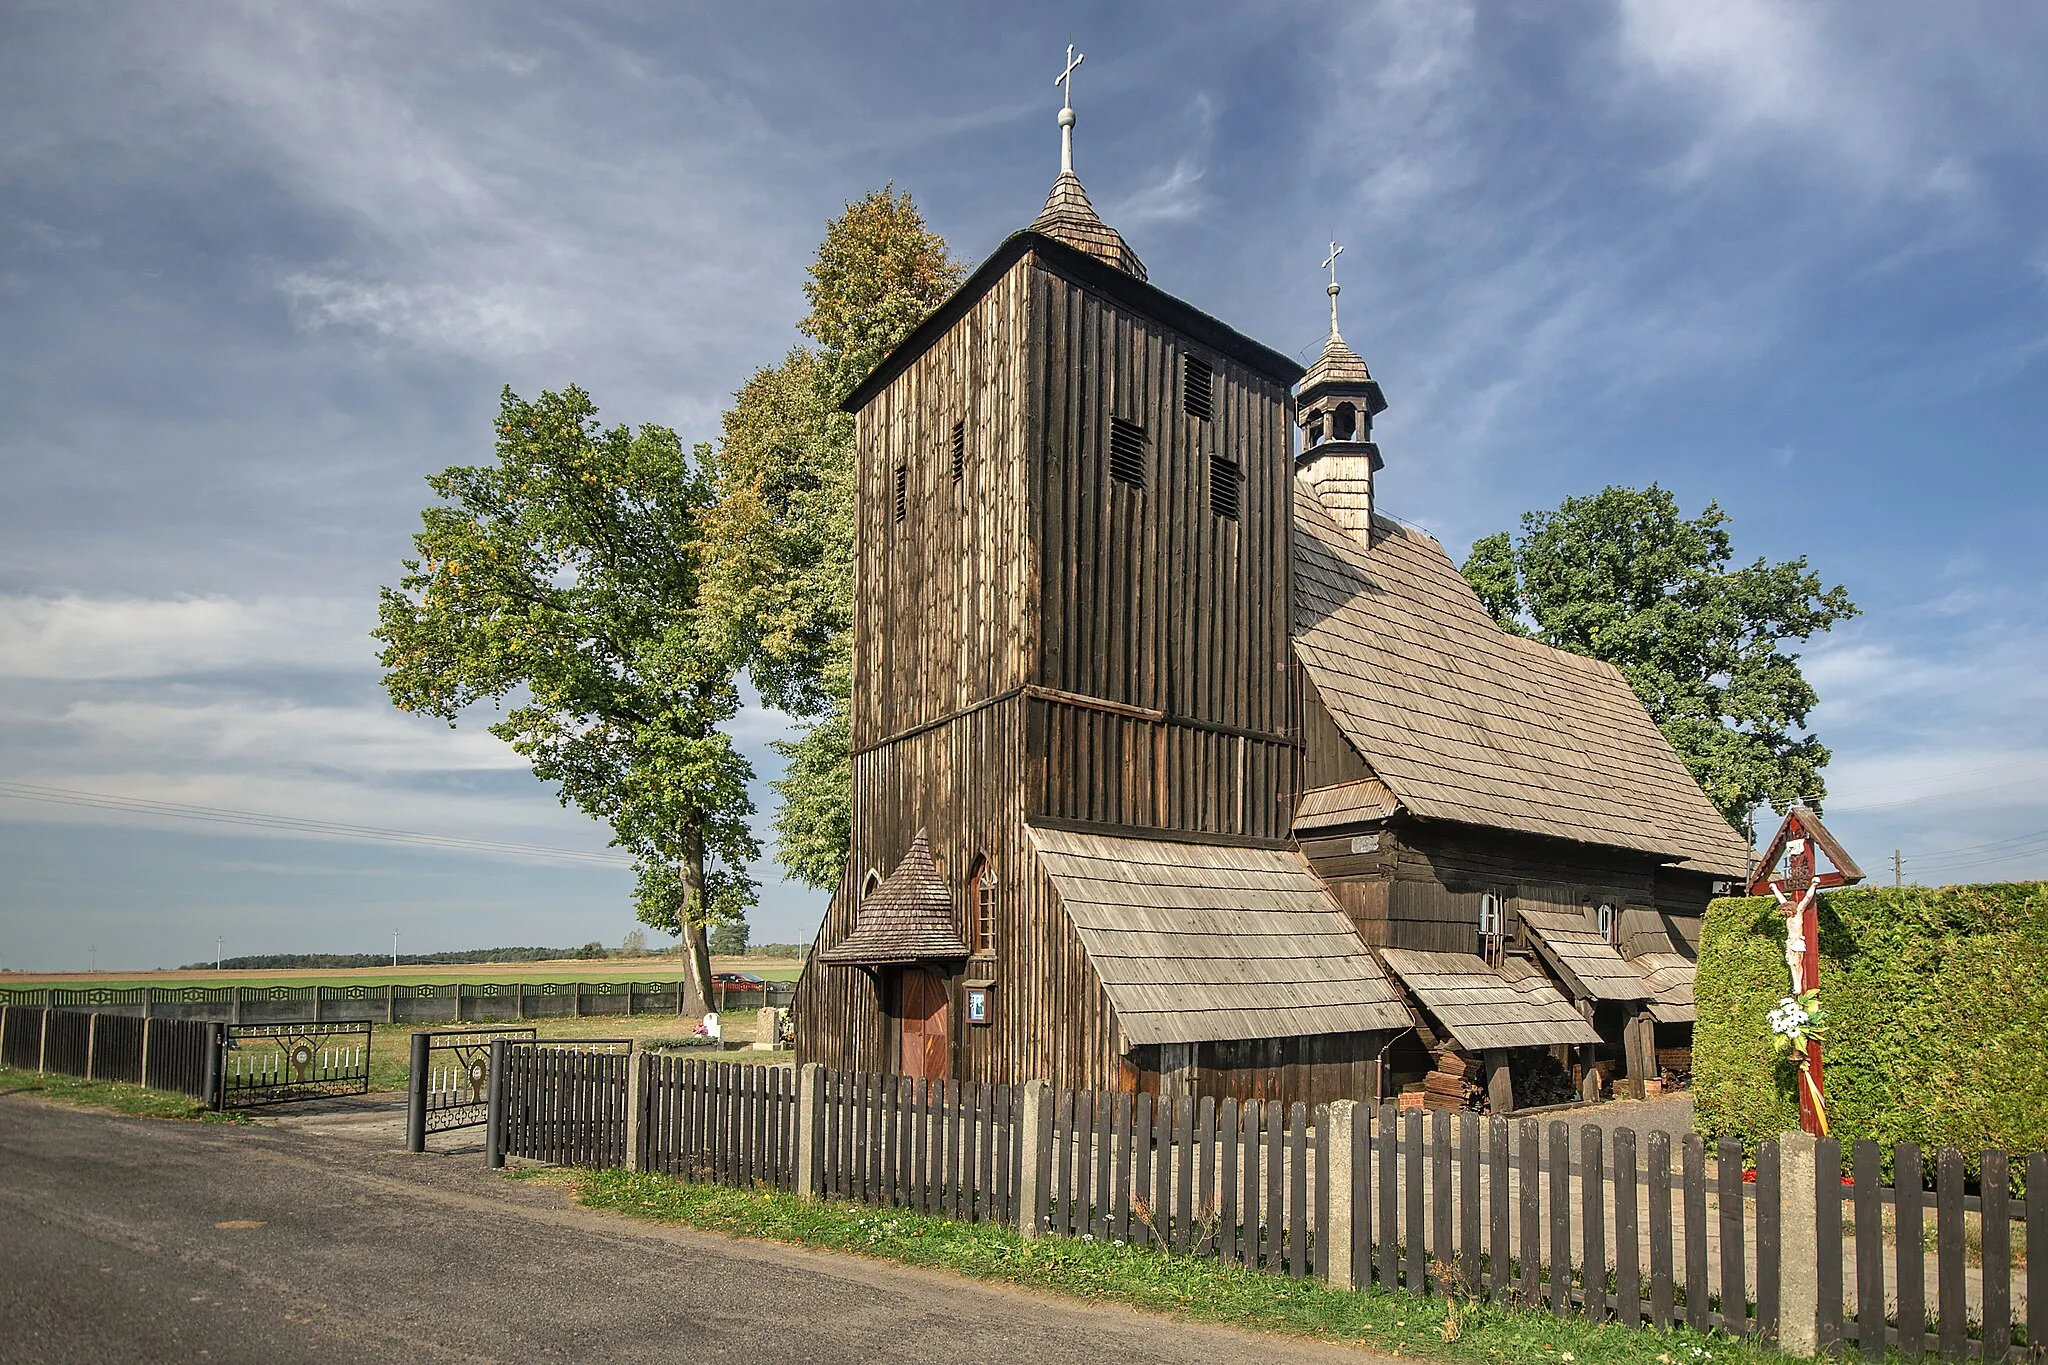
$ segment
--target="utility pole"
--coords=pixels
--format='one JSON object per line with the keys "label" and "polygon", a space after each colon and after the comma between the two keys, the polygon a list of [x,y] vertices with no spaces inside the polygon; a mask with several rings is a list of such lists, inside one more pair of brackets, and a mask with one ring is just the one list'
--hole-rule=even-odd
{"label": "utility pole", "polygon": [[394,928],[393,935],[392,965],[394,969],[398,967],[399,963],[399,931]]}
{"label": "utility pole", "polygon": [[1895,848],[1892,860],[1894,864],[1894,878],[1895,890],[1902,889],[1902,862],[1901,851]]}
{"label": "utility pole", "polygon": [[217,935],[216,940],[216,971],[219,972],[222,968],[222,936]]}

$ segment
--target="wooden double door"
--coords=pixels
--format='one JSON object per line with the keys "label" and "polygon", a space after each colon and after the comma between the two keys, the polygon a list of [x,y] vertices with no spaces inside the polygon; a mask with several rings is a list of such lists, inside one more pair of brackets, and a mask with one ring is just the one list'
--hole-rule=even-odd
{"label": "wooden double door", "polygon": [[899,984],[901,1031],[899,1073],[908,1077],[931,1080],[944,1079],[949,1073],[950,1049],[950,1007],[945,983],[933,971],[909,966],[900,971]]}

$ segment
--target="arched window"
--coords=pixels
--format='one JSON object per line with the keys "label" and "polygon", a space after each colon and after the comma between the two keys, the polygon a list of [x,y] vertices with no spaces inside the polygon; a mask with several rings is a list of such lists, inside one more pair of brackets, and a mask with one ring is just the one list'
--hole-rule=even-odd
{"label": "arched window", "polygon": [[986,857],[976,860],[970,883],[970,902],[975,924],[975,949],[978,954],[993,954],[995,950],[995,891],[994,880]]}
{"label": "arched window", "polygon": [[1355,406],[1348,402],[1337,405],[1332,415],[1332,439],[1340,441],[1349,441],[1355,438],[1357,430],[1357,414]]}
{"label": "arched window", "polygon": [[1619,913],[1612,903],[1603,903],[1598,906],[1596,914],[1597,929],[1602,939],[1611,945],[1617,944],[1619,935]]}
{"label": "arched window", "polygon": [[867,873],[861,887],[860,901],[864,902],[881,885],[881,878],[878,872],[871,868]]}

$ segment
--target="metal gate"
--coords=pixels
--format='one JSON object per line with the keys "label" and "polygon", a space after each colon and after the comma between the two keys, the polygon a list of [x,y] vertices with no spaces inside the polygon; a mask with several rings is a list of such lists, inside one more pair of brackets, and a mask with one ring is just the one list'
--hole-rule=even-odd
{"label": "metal gate", "polygon": [[341,1022],[227,1025],[223,1036],[220,1072],[220,1108],[239,1109],[328,1097],[368,1093],[372,1022],[362,1020]]}
{"label": "metal gate", "polygon": [[424,1152],[426,1134],[485,1125],[488,1117],[491,1045],[495,1039],[524,1044],[534,1044],[537,1031],[532,1027],[499,1027],[435,1032],[415,1032],[411,1037],[407,1142],[409,1152]]}

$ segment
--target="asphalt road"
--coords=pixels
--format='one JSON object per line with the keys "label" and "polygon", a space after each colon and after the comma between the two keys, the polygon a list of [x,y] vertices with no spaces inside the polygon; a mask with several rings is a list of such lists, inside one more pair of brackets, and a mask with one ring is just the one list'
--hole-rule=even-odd
{"label": "asphalt road", "polygon": [[1372,1361],[1365,1353],[1199,1326],[845,1256],[658,1227],[575,1207],[559,1188],[487,1174],[476,1154],[408,1156],[390,1143],[302,1125],[223,1126],[116,1118],[0,1095],[0,1361],[277,1361],[363,1359],[819,1362],[948,1362],[953,1365],[1117,1359],[1204,1362]]}

